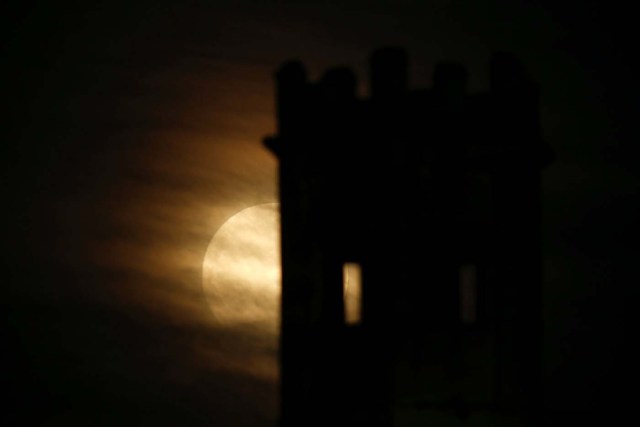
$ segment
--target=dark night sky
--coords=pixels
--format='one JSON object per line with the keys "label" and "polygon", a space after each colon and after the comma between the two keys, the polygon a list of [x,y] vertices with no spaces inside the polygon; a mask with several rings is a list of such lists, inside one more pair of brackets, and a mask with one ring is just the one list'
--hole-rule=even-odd
{"label": "dark night sky", "polygon": [[6,416],[40,421],[44,425],[272,425],[276,415],[277,389],[273,368],[246,369],[253,362],[272,367],[276,350],[249,330],[225,328],[216,323],[202,293],[201,262],[211,237],[226,219],[247,206],[276,201],[275,160],[261,145],[261,137],[274,131],[273,70],[287,58],[303,59],[315,79],[327,66],[347,64],[357,71],[365,94],[367,57],[374,48],[390,44],[407,46],[411,61],[411,85],[427,86],[436,61],[455,58],[469,66],[472,90],[486,90],[488,58],[494,50],[508,50],[518,54],[542,87],[541,111],[544,136],[556,152],[556,161],[544,174],[546,383],[549,407],[564,411],[624,410],[633,400],[622,388],[639,377],[633,347],[637,306],[640,165],[634,116],[638,111],[638,83],[631,33],[637,24],[631,14],[607,2],[442,1],[370,2],[262,2],[245,0],[232,2],[77,2],[9,2],[2,6],[2,94],[4,109],[2,148],[4,293],[2,298],[3,364],[12,396]]}

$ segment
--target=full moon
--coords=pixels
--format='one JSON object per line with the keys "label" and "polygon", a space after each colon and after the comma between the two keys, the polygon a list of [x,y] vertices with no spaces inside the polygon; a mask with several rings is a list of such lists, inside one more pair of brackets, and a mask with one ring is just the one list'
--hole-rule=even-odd
{"label": "full moon", "polygon": [[279,326],[278,319],[281,277],[280,258],[280,219],[278,203],[269,203],[246,208],[227,220],[215,234],[207,249],[203,265],[203,288],[212,313],[220,327],[233,329],[239,328],[276,337]]}

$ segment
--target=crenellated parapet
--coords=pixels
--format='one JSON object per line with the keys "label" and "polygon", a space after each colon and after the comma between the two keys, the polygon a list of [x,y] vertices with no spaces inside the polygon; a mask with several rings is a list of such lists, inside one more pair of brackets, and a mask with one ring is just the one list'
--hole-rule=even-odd
{"label": "crenellated parapet", "polygon": [[[490,86],[488,92],[468,93],[468,74],[465,66],[455,62],[441,62],[434,68],[432,88],[409,89],[408,84],[408,56],[402,48],[387,47],[374,52],[370,59],[370,85],[368,97],[357,97],[357,78],[350,69],[343,67],[328,69],[318,82],[310,82],[303,64],[297,61],[286,62],[276,73],[278,135],[265,139],[266,144],[277,156],[290,151],[302,154],[306,152],[322,158],[322,150],[346,150],[356,147],[361,150],[358,155],[366,159],[368,150],[375,150],[372,140],[392,137],[394,145],[424,145],[427,152],[450,152],[462,162],[476,162],[479,168],[485,164],[494,165],[519,159],[521,166],[543,167],[551,161],[552,156],[542,139],[539,120],[539,89],[520,61],[510,53],[495,53],[490,61]],[[449,144],[461,144],[465,147],[434,147],[433,144],[445,144],[447,139]],[[349,137],[350,141],[335,142]]]}

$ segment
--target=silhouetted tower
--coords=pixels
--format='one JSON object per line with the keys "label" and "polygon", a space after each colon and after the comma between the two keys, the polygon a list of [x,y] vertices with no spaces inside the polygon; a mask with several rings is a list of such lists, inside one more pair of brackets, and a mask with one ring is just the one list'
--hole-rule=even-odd
{"label": "silhouetted tower", "polygon": [[[508,54],[495,54],[491,62],[491,86],[488,93],[467,94],[467,71],[458,63],[443,63],[436,66],[431,90],[407,89],[407,56],[402,49],[388,48],[377,50],[371,57],[371,97],[363,99],[356,97],[356,77],[346,68],[329,69],[318,83],[309,82],[305,69],[298,61],[284,64],[277,73],[278,135],[264,141],[278,157],[282,229],[281,380],[281,427],[308,425],[413,425],[404,418],[436,422],[443,418],[478,420],[497,417],[519,426],[535,423],[541,400],[541,334],[540,171],[552,158],[540,136],[536,85],[516,58]],[[346,272],[355,265],[362,273],[361,314],[355,318],[345,318]]]}

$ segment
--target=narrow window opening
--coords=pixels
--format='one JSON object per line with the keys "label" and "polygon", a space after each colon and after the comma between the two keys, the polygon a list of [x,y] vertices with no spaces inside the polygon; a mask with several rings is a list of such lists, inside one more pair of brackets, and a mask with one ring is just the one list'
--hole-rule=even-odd
{"label": "narrow window opening", "polygon": [[465,324],[471,324],[476,322],[477,318],[477,269],[476,265],[470,264],[465,264],[460,267],[459,274],[460,316],[460,321]]}
{"label": "narrow window opening", "polygon": [[343,265],[343,278],[344,312],[346,325],[356,325],[361,323],[362,301],[362,292],[361,269],[360,264],[348,262]]}

